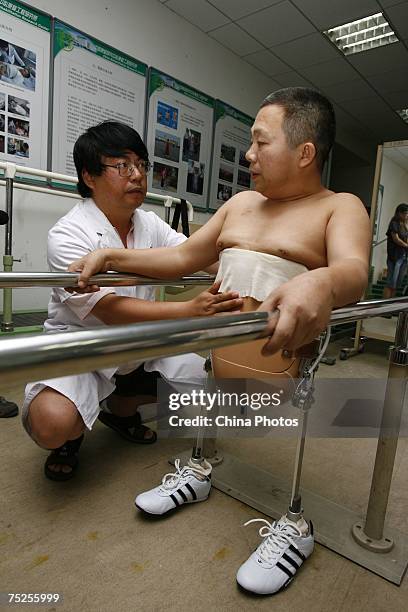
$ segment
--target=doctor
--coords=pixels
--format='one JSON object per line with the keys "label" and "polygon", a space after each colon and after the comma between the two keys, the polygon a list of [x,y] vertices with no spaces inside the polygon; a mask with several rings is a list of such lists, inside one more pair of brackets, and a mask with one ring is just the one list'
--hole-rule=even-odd
{"label": "doctor", "polygon": [[[154,213],[139,210],[147,191],[147,174],[150,168],[147,149],[136,131],[124,124],[108,121],[88,129],[76,142],[73,154],[78,176],[78,191],[85,200],[80,202],[50,230],[48,240],[48,259],[51,272],[65,272],[71,262],[98,248],[150,248],[175,246],[186,240],[185,236],[174,231]],[[150,444],[156,441],[156,433],[142,425],[137,406],[156,398],[157,379],[162,377],[169,381],[201,384],[205,376],[202,358],[194,354],[189,354],[96,371],[84,374],[34,382],[27,385],[22,414],[23,423],[28,433],[41,447],[52,450],[45,463],[45,475],[52,480],[66,480],[72,477],[78,463],[78,451],[86,429],[91,429],[97,418],[131,442]],[[236,292],[218,294],[219,283],[187,302],[154,302],[154,288],[149,286],[105,288],[90,294],[70,293],[61,288],[53,289],[44,326],[46,331],[63,331],[152,320],[208,315],[240,308],[242,301]],[[106,398],[106,409],[100,413],[100,403]]]}

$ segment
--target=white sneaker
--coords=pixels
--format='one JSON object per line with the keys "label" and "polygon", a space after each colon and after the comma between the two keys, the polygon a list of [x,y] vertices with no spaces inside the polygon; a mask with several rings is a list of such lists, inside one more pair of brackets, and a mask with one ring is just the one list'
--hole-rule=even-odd
{"label": "white sneaker", "polygon": [[191,503],[203,501],[207,499],[211,488],[211,480],[210,476],[212,469],[211,464],[204,460],[200,466],[189,461],[187,465],[180,469],[180,460],[176,459],[175,464],[176,472],[167,474],[163,477],[161,485],[138,495],[135,500],[135,505],[140,509],[150,514],[161,515],[186,503]]}
{"label": "white sneaker", "polygon": [[290,521],[285,515],[277,521],[270,523],[264,519],[253,519],[244,524],[246,525],[256,522],[266,523],[258,532],[264,539],[247,561],[239,569],[237,575],[237,582],[245,589],[257,594],[271,594],[276,593],[287,586],[293,579],[298,569],[313,551],[314,546],[313,527],[311,521],[309,525],[302,517],[297,523]]}

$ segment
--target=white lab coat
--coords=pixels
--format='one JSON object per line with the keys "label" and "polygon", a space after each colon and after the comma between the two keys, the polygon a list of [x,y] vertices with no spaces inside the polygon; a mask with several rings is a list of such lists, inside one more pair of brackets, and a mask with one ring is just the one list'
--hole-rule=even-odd
{"label": "white lab coat", "polygon": [[[66,272],[69,264],[75,260],[98,248],[124,248],[118,233],[91,198],[78,204],[55,224],[48,234],[48,259],[50,272]],[[105,325],[90,312],[99,300],[110,293],[152,301],[155,299],[155,289],[150,286],[132,286],[130,287],[101,288],[99,292],[88,294],[72,294],[61,288],[54,288],[51,293],[48,309],[48,318],[43,325],[46,332],[69,331],[100,327]],[[87,375],[65,377],[28,384],[26,390],[26,398],[23,410],[23,423],[30,402],[46,385],[57,390],[74,402],[82,416],[86,425],[90,428],[97,417],[100,402],[114,390],[114,383],[112,379],[115,373],[124,374],[133,370],[140,362],[119,367],[106,368]],[[154,213],[137,209],[133,216],[133,226],[127,237],[127,248],[150,248],[175,246],[185,241],[186,237],[172,229]],[[189,354],[145,361],[145,371],[158,371],[167,381],[201,385],[205,382],[204,359],[194,354]],[[84,387],[95,387],[99,388],[84,390]]]}

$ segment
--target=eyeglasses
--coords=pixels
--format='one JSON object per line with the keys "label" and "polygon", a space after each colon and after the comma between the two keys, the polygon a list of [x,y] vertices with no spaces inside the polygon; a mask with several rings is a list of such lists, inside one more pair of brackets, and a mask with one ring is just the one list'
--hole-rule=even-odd
{"label": "eyeglasses", "polygon": [[119,176],[123,178],[127,178],[131,177],[134,173],[135,169],[137,168],[140,174],[145,175],[149,172],[151,168],[151,164],[149,161],[141,159],[134,164],[130,164],[125,162],[120,162],[116,164],[112,165],[106,164],[102,164],[103,167],[110,167],[115,168],[119,171]]}

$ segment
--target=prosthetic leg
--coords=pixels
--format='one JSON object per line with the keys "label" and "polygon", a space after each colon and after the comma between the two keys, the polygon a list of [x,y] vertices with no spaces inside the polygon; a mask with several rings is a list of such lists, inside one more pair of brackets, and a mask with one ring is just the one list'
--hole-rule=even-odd
{"label": "prosthetic leg", "polygon": [[[266,340],[263,339],[241,344],[217,348],[212,351],[211,359],[212,369],[209,363],[206,371],[212,370],[213,377],[220,379],[225,378],[247,378],[265,380],[279,379],[279,386],[281,386],[282,380],[286,380],[286,397],[300,410],[299,431],[292,484],[292,489],[290,503],[286,515],[287,519],[294,522],[302,520],[302,506],[299,492],[307,424],[308,411],[313,401],[313,386],[314,374],[327,346],[329,338],[329,333],[324,341],[324,336],[312,343],[302,347],[294,353],[283,351],[270,357],[262,356],[261,349]],[[208,470],[208,462],[215,466],[222,461],[222,457],[216,451],[214,438],[205,437],[205,428],[199,428],[189,464],[199,467],[206,459],[206,466]],[[245,298],[243,311],[253,311],[260,305],[254,298]],[[203,416],[205,408],[199,414]],[[296,384],[298,378],[301,382]]]}
{"label": "prosthetic leg", "polygon": [[[242,350],[237,350],[237,346],[213,350],[213,367],[216,377],[270,379],[286,377],[291,384],[295,385],[294,375],[298,375],[300,379],[291,395],[292,404],[300,410],[299,435],[297,445],[289,508],[280,518],[272,523],[262,518],[253,519],[244,524],[259,522],[263,524],[259,531],[262,541],[258,547],[238,570],[236,578],[239,585],[244,589],[257,594],[274,594],[287,586],[293,579],[300,566],[313,552],[314,547],[313,524],[304,520],[300,489],[300,483],[305,442],[308,412],[313,402],[313,387],[314,373],[328,343],[329,333],[323,345],[321,340],[301,349],[296,355],[281,354],[272,358],[264,358],[260,353],[261,345],[264,341],[256,341],[242,345]],[[215,443],[211,451],[212,457],[208,455],[208,449],[204,448],[205,434],[204,430],[199,430],[193,452],[188,465],[203,469],[208,468],[208,461],[214,465],[221,458],[216,454]]]}

